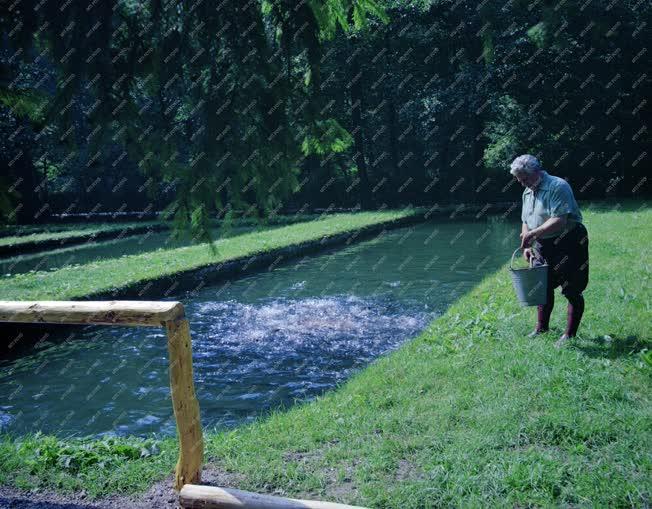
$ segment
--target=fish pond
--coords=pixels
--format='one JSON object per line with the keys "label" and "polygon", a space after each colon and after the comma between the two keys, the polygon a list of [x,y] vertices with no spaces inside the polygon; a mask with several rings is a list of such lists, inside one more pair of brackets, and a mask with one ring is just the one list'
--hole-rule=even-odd
{"label": "fish pond", "polygon": [[[485,221],[432,221],[388,231],[369,240],[295,259],[267,271],[205,287],[196,292],[165,297],[184,302],[191,327],[195,383],[205,428],[226,428],[248,422],[274,409],[286,408],[299,401],[308,401],[340,384],[380,356],[388,354],[416,335],[482,278],[506,262],[518,240],[518,225],[492,217]],[[163,329],[137,327],[78,326],[56,334],[27,354],[12,360],[0,360],[0,430],[13,434],[40,431],[61,436],[142,435],[170,435],[176,431],[170,396],[166,337]]]}

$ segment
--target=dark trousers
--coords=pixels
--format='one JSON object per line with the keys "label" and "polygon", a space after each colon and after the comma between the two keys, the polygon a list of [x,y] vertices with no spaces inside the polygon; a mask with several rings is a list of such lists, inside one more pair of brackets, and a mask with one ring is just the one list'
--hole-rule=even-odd
{"label": "dark trousers", "polygon": [[577,332],[584,310],[584,299],[582,293],[588,285],[589,273],[589,241],[587,231],[583,224],[578,223],[573,229],[551,239],[539,239],[536,246],[549,266],[548,273],[548,281],[547,300],[546,304],[538,307],[537,330],[548,330],[550,316],[554,307],[554,289],[561,285],[562,294],[568,299],[567,325],[566,332],[567,336],[575,336]]}

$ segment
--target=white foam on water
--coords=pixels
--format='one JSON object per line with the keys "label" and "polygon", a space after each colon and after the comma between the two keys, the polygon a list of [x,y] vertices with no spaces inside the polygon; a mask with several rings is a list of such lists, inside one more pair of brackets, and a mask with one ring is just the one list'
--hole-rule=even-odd
{"label": "white foam on water", "polygon": [[235,300],[198,302],[189,306],[188,311],[193,329],[193,349],[195,360],[195,373],[200,401],[207,399],[222,403],[222,408],[214,414],[222,420],[229,411],[236,412],[232,419],[274,407],[312,398],[347,379],[353,372],[360,369],[379,356],[391,351],[424,328],[435,315],[418,302],[411,305],[390,295],[366,297],[344,294],[302,298],[269,298],[246,304]]}

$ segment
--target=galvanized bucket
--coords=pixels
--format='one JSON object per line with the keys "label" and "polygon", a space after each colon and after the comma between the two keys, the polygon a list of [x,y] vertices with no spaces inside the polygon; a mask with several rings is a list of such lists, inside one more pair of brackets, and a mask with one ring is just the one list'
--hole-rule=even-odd
{"label": "galvanized bucket", "polygon": [[547,286],[548,267],[547,263],[539,266],[533,266],[534,256],[530,258],[530,268],[514,269],[513,266],[514,257],[518,251],[522,251],[520,247],[513,252],[509,268],[513,284],[518,300],[522,306],[536,306],[545,304],[546,300]]}

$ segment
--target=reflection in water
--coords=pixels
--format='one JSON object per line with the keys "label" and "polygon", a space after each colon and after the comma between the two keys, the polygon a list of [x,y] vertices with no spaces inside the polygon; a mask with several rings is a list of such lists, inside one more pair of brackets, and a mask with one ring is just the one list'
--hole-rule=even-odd
{"label": "reflection in water", "polygon": [[[204,426],[232,426],[252,419],[271,409],[290,405],[296,400],[309,400],[342,382],[379,356],[390,352],[415,335],[488,272],[505,262],[517,240],[517,228],[509,223],[427,223],[388,232],[378,238],[278,266],[271,270],[173,298],[185,302],[192,332],[196,387]],[[0,425],[3,430],[18,433],[39,430],[62,435],[175,433],[169,390],[166,338],[163,329],[104,327],[74,328],[74,338],[49,345],[13,362],[0,362]]]}

